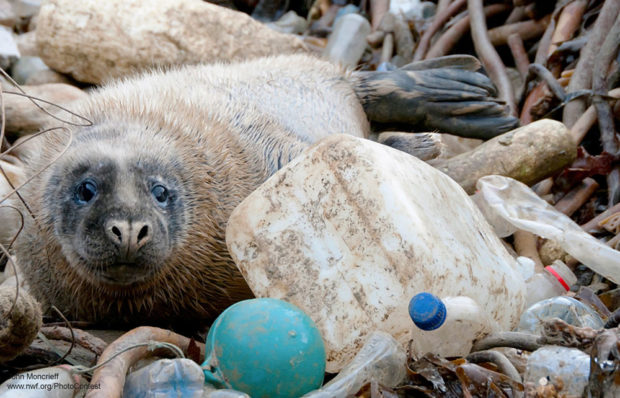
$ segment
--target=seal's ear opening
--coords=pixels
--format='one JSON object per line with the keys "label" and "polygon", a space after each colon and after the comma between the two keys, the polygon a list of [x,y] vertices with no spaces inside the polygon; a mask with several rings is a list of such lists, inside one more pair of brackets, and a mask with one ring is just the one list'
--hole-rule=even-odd
{"label": "seal's ear opening", "polygon": [[496,98],[497,91],[488,77],[477,71],[481,68],[479,61],[471,56],[448,56],[435,59],[411,63],[399,69],[381,72],[354,72],[351,79],[355,91],[363,106],[365,111],[375,130],[393,130],[408,131],[414,128],[427,131],[432,130],[470,138],[489,139],[519,126],[519,120],[511,115],[508,106],[502,101]]}

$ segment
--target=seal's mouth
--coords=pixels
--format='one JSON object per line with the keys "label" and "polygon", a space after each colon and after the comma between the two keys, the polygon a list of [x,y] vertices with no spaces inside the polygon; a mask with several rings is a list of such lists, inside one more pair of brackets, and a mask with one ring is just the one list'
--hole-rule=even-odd
{"label": "seal's mouth", "polygon": [[152,273],[146,268],[136,263],[120,262],[109,265],[102,269],[97,273],[100,280],[108,284],[119,286],[126,286],[134,284],[142,283],[149,279]]}

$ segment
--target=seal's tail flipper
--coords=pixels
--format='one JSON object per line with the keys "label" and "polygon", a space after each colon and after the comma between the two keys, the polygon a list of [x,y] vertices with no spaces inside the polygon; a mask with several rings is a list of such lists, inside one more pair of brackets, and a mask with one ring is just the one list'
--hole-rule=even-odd
{"label": "seal's tail flipper", "polygon": [[478,61],[470,56],[453,56],[409,64],[399,69],[383,72],[354,72],[351,77],[354,88],[368,117],[372,122],[394,126],[405,124],[428,130],[435,130],[465,137],[488,139],[518,126],[518,119],[510,115],[508,107],[502,101],[495,98],[496,90],[487,76],[474,71],[480,67]]}

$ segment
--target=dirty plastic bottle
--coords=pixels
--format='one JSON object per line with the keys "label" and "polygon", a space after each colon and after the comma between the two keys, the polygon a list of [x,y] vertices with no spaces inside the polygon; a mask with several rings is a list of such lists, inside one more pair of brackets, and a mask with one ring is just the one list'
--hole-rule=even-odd
{"label": "dirty plastic bottle", "polygon": [[528,359],[524,378],[526,383],[532,383],[536,386],[543,384],[543,385],[550,381],[556,386],[562,386],[558,396],[584,396],[584,390],[588,383],[590,368],[590,356],[578,349],[551,345],[542,347],[531,354]]}
{"label": "dirty plastic bottle", "polygon": [[409,304],[409,313],[415,325],[412,329],[412,352],[418,358],[429,352],[445,357],[464,356],[470,353],[473,342],[498,329],[498,327],[487,315],[474,300],[466,296],[446,297],[443,300],[430,293],[425,292],[414,295]]}
{"label": "dirty plastic bottle", "polygon": [[180,358],[176,359],[161,359],[133,372],[128,375],[124,386],[123,393],[123,398],[164,397],[173,396],[187,398],[202,398],[205,379],[204,374],[200,366],[190,359]]}
{"label": "dirty plastic bottle", "polygon": [[560,296],[569,291],[571,286],[577,282],[577,278],[573,272],[560,260],[556,260],[554,263],[546,267],[543,272],[535,274],[526,282],[526,288],[527,292],[526,299],[526,309],[535,303],[553,297]]}
{"label": "dirty plastic bottle", "polygon": [[335,22],[333,30],[329,37],[327,45],[324,51],[324,56],[331,61],[337,63],[353,68],[357,65],[363,54],[367,46],[366,39],[371,30],[370,24],[367,19],[358,14],[349,13],[342,16]]}
{"label": "dirty plastic bottle", "polygon": [[600,329],[604,327],[604,323],[596,311],[587,305],[573,298],[565,296],[558,296],[538,302],[529,307],[522,315],[518,327],[518,331],[539,334],[541,333],[544,321],[553,318],[559,318],[572,325],[582,327],[590,327],[594,329]]}
{"label": "dirty plastic bottle", "polygon": [[394,387],[402,382],[407,374],[405,365],[407,356],[403,347],[390,334],[376,330],[370,336],[362,348],[349,364],[333,379],[322,387],[303,396],[303,398],[326,398],[351,396],[358,392],[362,386],[373,380],[387,387]]}

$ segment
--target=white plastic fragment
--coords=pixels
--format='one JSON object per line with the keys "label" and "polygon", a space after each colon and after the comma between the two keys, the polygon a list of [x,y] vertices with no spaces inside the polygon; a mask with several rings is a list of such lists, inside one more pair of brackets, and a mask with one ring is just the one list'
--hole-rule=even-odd
{"label": "white plastic fragment", "polygon": [[354,358],[336,377],[319,389],[304,395],[303,398],[322,398],[351,396],[356,393],[367,383],[374,380],[384,386],[394,387],[404,380],[406,373],[405,365],[407,356],[402,346],[389,334],[379,331],[375,331],[370,336],[362,348]]}
{"label": "white plastic fragment", "polygon": [[[559,243],[565,251],[596,272],[616,283],[620,283],[620,252],[615,250],[601,242],[582,230],[579,225],[547,203],[528,187],[524,184],[508,177],[496,175],[482,177],[478,180],[477,187],[486,208],[483,212],[490,215],[490,221],[497,217],[509,222],[517,229],[528,231],[547,239],[551,239]],[[504,226],[499,228],[505,230]]]}

